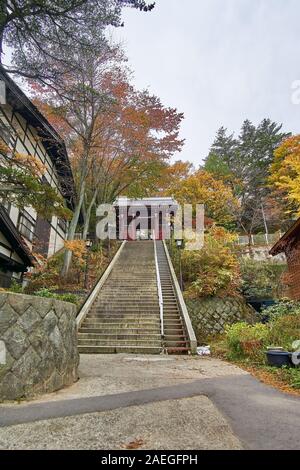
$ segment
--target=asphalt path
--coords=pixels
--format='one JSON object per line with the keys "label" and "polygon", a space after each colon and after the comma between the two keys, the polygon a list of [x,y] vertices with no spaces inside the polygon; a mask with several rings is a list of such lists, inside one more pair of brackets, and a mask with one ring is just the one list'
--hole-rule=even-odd
{"label": "asphalt path", "polygon": [[58,401],[13,405],[0,405],[0,427],[64,417],[111,410],[175,399],[201,396],[207,396],[228,421],[233,431],[242,443],[245,449],[294,450],[300,450],[299,436],[300,432],[300,398],[283,393],[266,385],[249,375],[235,375],[231,376],[203,379],[181,384],[150,389],[107,395],[62,400]]}

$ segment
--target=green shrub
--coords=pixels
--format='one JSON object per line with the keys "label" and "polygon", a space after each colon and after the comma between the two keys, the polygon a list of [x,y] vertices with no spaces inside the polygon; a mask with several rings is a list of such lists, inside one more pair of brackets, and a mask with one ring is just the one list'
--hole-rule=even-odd
{"label": "green shrub", "polygon": [[298,368],[291,368],[285,367],[282,372],[283,378],[285,380],[294,388],[296,389],[300,389],[300,369]]}
{"label": "green shrub", "polygon": [[240,262],[240,267],[242,282],[241,291],[246,297],[271,299],[280,297],[282,289],[281,276],[286,269],[286,265],[267,261],[258,261],[247,258],[242,258]]}
{"label": "green shrub", "polygon": [[264,309],[263,308],[262,315],[263,315],[268,317],[270,321],[274,320],[279,317],[281,316],[290,315],[296,315],[300,314],[300,302],[293,301],[288,299],[284,299],[273,305],[271,306]]}
{"label": "green shrub", "polygon": [[79,296],[76,295],[71,293],[67,293],[63,294],[56,294],[56,299],[59,300],[71,303],[78,304],[79,300]]}
{"label": "green shrub", "polygon": [[57,294],[46,288],[43,288],[33,294],[36,296],[48,298],[53,298],[57,300],[68,302],[76,304],[78,303],[79,299],[77,295],[70,293],[61,294]]}
{"label": "green shrub", "polygon": [[51,291],[50,289],[46,288],[41,288],[41,289],[35,292],[34,295],[36,296],[50,298],[56,297],[56,294]]}
{"label": "green shrub", "polygon": [[284,367],[280,368],[272,367],[265,367],[266,370],[271,373],[278,379],[286,383],[293,388],[298,389],[300,389],[300,368],[296,368],[284,366]]}
{"label": "green shrub", "polygon": [[229,351],[229,358],[234,359],[251,358],[254,360],[262,361],[264,357],[264,351],[268,342],[269,330],[268,326],[263,324],[258,323],[253,325],[250,325],[244,322],[240,322],[226,328],[226,338]]}
{"label": "green shrub", "polygon": [[271,346],[278,346],[282,347],[287,350],[291,351],[293,350],[292,346],[293,342],[300,338],[300,313],[295,313],[288,315],[282,315],[274,318],[269,324],[269,342]]}
{"label": "green shrub", "polygon": [[11,285],[8,290],[11,292],[16,293],[23,293],[23,288],[22,283],[19,283],[15,280],[13,280],[11,284]]}
{"label": "green shrub", "polygon": [[173,242],[169,246],[176,273],[179,274],[179,265],[181,260],[182,275],[187,297],[193,299],[218,296],[222,297],[231,296],[237,296],[240,283],[239,263],[232,242],[235,236],[228,232],[223,227],[213,226],[205,233],[205,244],[201,250],[178,250]]}
{"label": "green shrub", "polygon": [[300,313],[295,313],[288,315],[283,314],[273,318],[267,325],[259,323],[252,325],[242,322],[240,322],[226,328],[226,340],[230,359],[245,359],[247,358],[264,362],[265,357],[264,353],[267,346],[282,347],[286,350],[293,351],[293,343],[300,339]]}

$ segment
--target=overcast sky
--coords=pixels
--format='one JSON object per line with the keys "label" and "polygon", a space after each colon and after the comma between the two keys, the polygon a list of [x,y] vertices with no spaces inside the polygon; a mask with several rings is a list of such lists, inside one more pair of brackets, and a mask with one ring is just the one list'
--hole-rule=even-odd
{"label": "overcast sky", "polygon": [[156,8],[150,13],[144,14],[127,8],[124,12],[125,27],[114,33],[123,43],[135,74],[136,85],[140,88],[148,87],[150,91],[158,95],[165,105],[176,107],[186,115],[181,134],[187,141],[180,158],[193,161],[197,166],[206,155],[218,128],[222,125],[233,131],[239,131],[242,121],[247,118],[257,123],[265,117],[284,124],[284,129],[300,134],[300,105],[293,105],[291,99],[293,81],[300,80],[300,0],[156,0]]}

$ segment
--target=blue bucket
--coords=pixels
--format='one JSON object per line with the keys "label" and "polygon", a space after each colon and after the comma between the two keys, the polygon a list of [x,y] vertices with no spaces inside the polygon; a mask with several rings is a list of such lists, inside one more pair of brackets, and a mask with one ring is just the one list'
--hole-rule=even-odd
{"label": "blue bucket", "polygon": [[273,367],[278,367],[280,368],[284,366],[288,366],[290,367],[293,365],[291,361],[291,353],[284,351],[269,350],[266,353],[268,365],[272,366]]}

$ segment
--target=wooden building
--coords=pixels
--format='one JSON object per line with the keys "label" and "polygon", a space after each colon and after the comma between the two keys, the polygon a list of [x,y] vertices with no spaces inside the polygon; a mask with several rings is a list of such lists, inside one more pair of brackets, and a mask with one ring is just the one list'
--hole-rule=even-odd
{"label": "wooden building", "polygon": [[155,238],[160,240],[164,238],[168,238],[168,234],[171,228],[170,224],[178,209],[178,203],[171,197],[153,197],[138,199],[129,199],[125,197],[120,197],[115,201],[114,206],[116,213],[116,230],[118,239],[136,240],[137,239],[149,239],[153,237],[153,229],[155,233]]}
{"label": "wooden building", "polygon": [[[5,100],[1,99],[0,110],[0,139],[13,151],[37,157],[45,167],[43,178],[44,183],[52,186],[62,195],[65,201],[66,207],[73,208],[74,188],[74,181],[64,142],[46,119],[18,86],[0,66],[0,79],[1,87],[5,89]],[[50,220],[46,220],[42,217],[31,207],[27,207],[21,210],[9,204],[7,200],[1,200],[1,212],[2,216],[0,228],[0,268],[3,279],[6,275],[6,280],[1,283],[7,285],[7,279],[14,277],[19,278],[22,272],[19,264],[17,272],[14,258],[18,253],[14,254],[16,233],[11,224],[15,227],[25,251],[39,253],[46,257],[50,257],[63,247],[68,226],[67,221],[54,216]],[[25,254],[22,258],[23,266],[23,273],[33,262]],[[8,251],[11,247],[11,264],[7,261]],[[9,227],[13,230],[12,237],[8,236]],[[4,228],[4,218],[7,222]],[[7,221],[7,216],[11,222]]]}
{"label": "wooden building", "polygon": [[284,253],[287,259],[288,271],[286,278],[286,282],[288,289],[290,297],[295,300],[300,300],[300,219],[298,219],[284,235],[280,239],[273,247],[270,251],[271,256],[275,256],[281,253]]}

